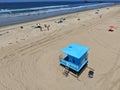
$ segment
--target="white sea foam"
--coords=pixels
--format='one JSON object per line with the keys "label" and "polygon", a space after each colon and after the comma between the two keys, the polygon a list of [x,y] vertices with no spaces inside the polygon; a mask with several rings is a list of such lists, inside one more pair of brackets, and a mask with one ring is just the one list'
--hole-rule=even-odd
{"label": "white sea foam", "polygon": [[66,7],[70,5],[60,5],[58,6],[51,6],[39,7],[31,8],[19,9],[1,9],[0,11],[1,13],[6,12],[16,12],[17,11],[18,12],[23,11],[27,11],[36,10],[47,9],[52,8],[50,9],[54,8],[53,9],[55,8]]}

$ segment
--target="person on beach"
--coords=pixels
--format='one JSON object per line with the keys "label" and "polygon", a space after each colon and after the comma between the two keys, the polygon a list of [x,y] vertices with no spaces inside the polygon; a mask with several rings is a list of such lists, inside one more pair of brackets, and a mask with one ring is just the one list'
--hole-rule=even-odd
{"label": "person on beach", "polygon": [[44,24],[44,27],[47,28],[47,24]]}
{"label": "person on beach", "polygon": [[50,25],[47,25],[47,29],[49,32]]}
{"label": "person on beach", "polygon": [[39,26],[41,32],[42,30],[43,32],[42,27],[43,26]]}
{"label": "person on beach", "polygon": [[101,20],[102,16],[102,12],[99,12],[99,17]]}
{"label": "person on beach", "polygon": [[50,25],[44,24],[44,26],[49,32]]}
{"label": "person on beach", "polygon": [[100,14],[100,18],[102,18],[102,14]]}

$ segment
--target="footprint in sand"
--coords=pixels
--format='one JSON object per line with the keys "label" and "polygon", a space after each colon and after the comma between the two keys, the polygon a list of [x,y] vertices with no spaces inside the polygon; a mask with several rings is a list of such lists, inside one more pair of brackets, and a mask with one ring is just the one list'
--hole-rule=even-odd
{"label": "footprint in sand", "polygon": [[24,40],[26,39],[22,39],[20,40]]}
{"label": "footprint in sand", "polygon": [[7,44],[13,44],[11,42]]}
{"label": "footprint in sand", "polygon": [[19,43],[17,40],[16,43]]}

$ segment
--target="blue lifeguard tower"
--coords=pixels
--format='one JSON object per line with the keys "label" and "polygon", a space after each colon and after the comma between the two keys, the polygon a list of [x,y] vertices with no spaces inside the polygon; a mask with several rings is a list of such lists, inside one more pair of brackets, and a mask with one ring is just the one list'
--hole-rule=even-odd
{"label": "blue lifeguard tower", "polygon": [[77,72],[81,72],[79,71],[88,63],[88,59],[87,55],[88,57],[88,52],[90,48],[88,47],[73,43],[63,49],[62,51],[65,55],[66,54],[68,55],[66,56],[60,60],[60,65],[62,65],[73,70]]}

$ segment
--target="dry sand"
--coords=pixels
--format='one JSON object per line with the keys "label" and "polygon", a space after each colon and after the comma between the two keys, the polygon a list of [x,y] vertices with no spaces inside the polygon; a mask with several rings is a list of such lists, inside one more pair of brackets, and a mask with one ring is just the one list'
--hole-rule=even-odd
{"label": "dry sand", "polygon": [[[10,26],[0,28],[0,90],[120,90],[120,33],[120,6],[115,6],[113,7],[109,7],[109,9],[105,8],[99,9],[102,14],[102,18],[100,18],[100,14],[94,14],[98,10],[93,10],[77,13],[67,15],[59,16],[47,19],[41,20]],[[76,43],[90,47],[89,56],[89,61],[88,66],[81,74],[77,80],[74,76],[70,74],[67,78],[62,74],[64,69],[64,68],[59,65],[59,60],[60,50],[72,42]],[[42,32],[38,29],[32,29],[31,25],[32,26],[37,23],[46,24],[51,24],[50,31],[42,31]],[[88,72],[91,68],[95,70],[94,78],[88,78]],[[67,18],[66,20],[60,24],[54,22],[61,17]],[[115,25],[116,29],[112,32],[108,32],[109,25]],[[24,28],[20,30],[20,26],[23,26]],[[80,18],[80,20],[77,19]]]}

